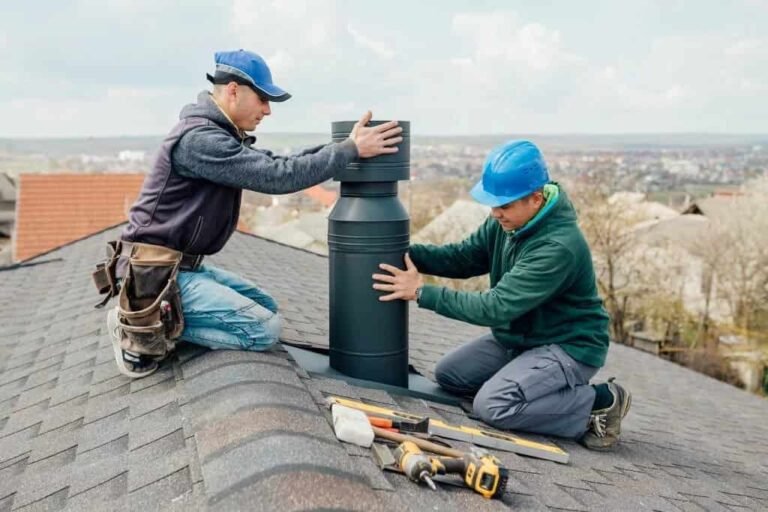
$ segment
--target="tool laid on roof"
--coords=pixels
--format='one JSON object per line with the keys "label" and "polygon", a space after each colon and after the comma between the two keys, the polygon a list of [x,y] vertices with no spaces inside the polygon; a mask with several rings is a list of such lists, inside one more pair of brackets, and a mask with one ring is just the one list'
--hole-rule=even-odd
{"label": "tool laid on roof", "polygon": [[[419,431],[424,431],[424,422],[394,422],[368,417],[360,410],[347,407],[338,403],[330,402],[334,428],[337,439],[366,447],[372,445],[374,457],[381,468],[405,473],[412,481],[427,483],[431,489],[436,490],[433,478],[438,475],[459,474],[465,485],[487,498],[501,497],[506,489],[508,474],[506,469],[501,466],[499,460],[485,451],[466,453],[420,438],[395,432],[395,425]],[[394,455],[386,445],[372,442],[375,437],[400,443]],[[445,457],[437,457],[426,455],[423,449]],[[372,422],[386,425],[381,428],[371,424]]]}
{"label": "tool laid on roof", "polygon": [[418,423],[426,419],[428,424],[427,433],[432,436],[466,442],[479,446],[506,451],[565,464],[569,462],[569,453],[552,443],[533,441],[516,435],[471,427],[451,425],[440,420],[415,415],[405,412],[393,410],[340,397],[330,396],[327,401],[365,412],[369,417],[374,416],[403,422]]}
{"label": "tool laid on roof", "polygon": [[394,457],[403,473],[411,480],[417,482],[424,482],[435,492],[437,489],[431,477],[437,474],[437,467],[436,459],[429,457],[421,451],[417,445],[410,441],[402,442],[394,453]]}
{"label": "tool laid on roof", "polygon": [[371,425],[381,428],[390,429],[394,431],[419,433],[428,434],[429,418],[424,418],[418,422],[401,420],[396,420],[368,415],[368,419]]}
{"label": "tool laid on roof", "polygon": [[395,451],[393,456],[401,471],[411,480],[417,482],[425,482],[431,489],[436,490],[433,478],[437,475],[444,475],[455,474],[460,475],[465,485],[476,492],[489,499],[502,497],[506,489],[508,478],[508,470],[502,467],[500,461],[492,455],[484,451],[478,451],[467,453],[462,453],[462,457],[437,457],[426,455],[413,441],[406,441],[401,443]]}
{"label": "tool laid on roof", "polygon": [[365,414],[361,411],[338,404],[333,404],[331,408],[334,430],[336,435],[339,440],[364,447],[370,447],[374,439],[374,432]]}
{"label": "tool laid on roof", "polygon": [[407,441],[411,441],[423,450],[450,457],[460,457],[464,454],[461,451],[432,442],[428,440],[408,435],[401,434],[393,431],[373,426],[372,429],[375,435],[375,437],[399,443]]}

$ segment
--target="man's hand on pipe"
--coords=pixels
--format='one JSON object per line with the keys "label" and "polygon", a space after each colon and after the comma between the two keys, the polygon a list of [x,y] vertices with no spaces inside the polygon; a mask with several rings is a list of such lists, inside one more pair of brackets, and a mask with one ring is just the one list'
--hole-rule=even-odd
{"label": "man's hand on pipe", "polygon": [[406,300],[416,300],[417,296],[417,291],[423,284],[422,278],[416,267],[406,252],[405,258],[406,270],[402,270],[394,266],[383,263],[378,266],[390,274],[373,274],[374,283],[373,288],[380,291],[390,292],[389,294],[380,296],[379,300],[384,301],[389,301],[397,299]]}
{"label": "man's hand on pipe", "polygon": [[358,152],[359,158],[368,158],[377,156],[383,154],[396,153],[399,149],[393,145],[400,143],[403,139],[399,134],[402,132],[402,127],[399,127],[397,121],[392,121],[379,125],[371,127],[367,126],[372,117],[372,112],[368,110],[354,126],[349,136],[356,144]]}

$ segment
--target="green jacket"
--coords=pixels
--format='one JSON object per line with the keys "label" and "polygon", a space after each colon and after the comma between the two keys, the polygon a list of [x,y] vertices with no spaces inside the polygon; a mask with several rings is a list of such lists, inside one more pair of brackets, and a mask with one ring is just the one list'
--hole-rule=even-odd
{"label": "green jacket", "polygon": [[519,353],[529,348],[552,343],[559,344],[573,359],[597,368],[604,364],[608,347],[608,318],[597,292],[595,276],[589,248],[577,224],[575,210],[561,187],[555,183],[545,186],[546,203],[540,212],[520,230],[508,233],[490,216],[479,229],[462,242],[443,246],[413,245],[410,249],[411,258],[421,273],[452,278],[467,278],[489,273],[491,289],[481,292],[467,292],[429,285],[423,287],[418,304],[439,314],[473,324],[490,327],[495,338],[506,347]]}

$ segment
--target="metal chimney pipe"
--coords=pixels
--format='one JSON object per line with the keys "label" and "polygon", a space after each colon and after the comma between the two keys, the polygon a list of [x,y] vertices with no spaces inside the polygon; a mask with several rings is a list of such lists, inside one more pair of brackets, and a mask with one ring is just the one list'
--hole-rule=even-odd
{"label": "metal chimney pipe", "polygon": [[[399,152],[356,161],[333,177],[341,183],[341,195],[329,216],[328,237],[329,256],[330,324],[330,367],[352,377],[402,387],[408,387],[408,302],[399,300],[384,302],[378,301],[382,293],[373,289],[372,273],[380,272],[379,263],[387,263],[404,269],[404,255],[409,247],[409,216],[397,197],[397,181],[410,179],[410,123],[401,121],[403,141],[398,145]],[[335,142],[347,139],[354,125],[354,121],[332,122],[332,137]],[[369,126],[379,125],[387,121],[370,121]]]}

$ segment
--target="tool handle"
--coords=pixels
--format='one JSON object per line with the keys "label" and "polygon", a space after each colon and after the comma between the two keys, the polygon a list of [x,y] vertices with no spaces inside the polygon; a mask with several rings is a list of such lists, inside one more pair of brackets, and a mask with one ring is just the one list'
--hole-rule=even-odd
{"label": "tool handle", "polygon": [[463,454],[461,451],[450,448],[415,437],[401,434],[389,431],[376,426],[371,426],[376,436],[381,438],[386,439],[400,443],[407,441],[411,441],[423,450],[445,456],[461,458]]}
{"label": "tool handle", "polygon": [[368,416],[368,419],[371,425],[382,428],[393,428],[393,423],[391,420],[372,416]]}
{"label": "tool handle", "polygon": [[440,457],[438,460],[442,465],[446,474],[458,474],[463,476],[466,468],[466,464],[463,458],[445,457]]}

